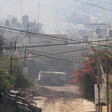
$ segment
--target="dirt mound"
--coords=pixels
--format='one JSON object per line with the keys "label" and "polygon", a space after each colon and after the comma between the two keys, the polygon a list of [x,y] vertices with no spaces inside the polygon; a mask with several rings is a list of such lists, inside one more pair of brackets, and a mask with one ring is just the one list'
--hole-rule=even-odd
{"label": "dirt mound", "polygon": [[65,91],[58,91],[46,88],[47,87],[37,87],[35,91],[34,91],[31,93],[35,96],[39,96],[51,98],[77,98],[80,96],[76,93],[72,93],[68,91],[69,92]]}

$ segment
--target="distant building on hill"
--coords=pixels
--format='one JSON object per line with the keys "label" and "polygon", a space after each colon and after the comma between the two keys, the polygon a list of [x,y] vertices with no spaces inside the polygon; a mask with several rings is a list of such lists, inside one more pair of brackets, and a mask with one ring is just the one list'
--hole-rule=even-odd
{"label": "distant building on hill", "polygon": [[85,24],[85,27],[90,29],[92,31],[96,31],[97,28],[103,29],[107,29],[108,25],[109,24],[103,23],[89,23]]}

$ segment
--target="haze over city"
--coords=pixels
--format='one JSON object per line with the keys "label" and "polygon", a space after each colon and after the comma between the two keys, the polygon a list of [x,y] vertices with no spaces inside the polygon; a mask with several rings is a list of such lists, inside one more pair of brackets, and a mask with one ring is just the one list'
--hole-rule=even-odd
{"label": "haze over city", "polygon": [[0,0],[0,112],[103,112],[112,112],[112,6],[112,0]]}
{"label": "haze over city", "polygon": [[[21,0],[10,0],[9,4],[8,2],[7,4],[8,0],[0,0],[1,7],[0,10],[0,18],[7,18],[8,15],[11,15],[17,17],[20,22],[21,18],[21,6],[22,8],[22,15],[27,15],[29,16],[31,21],[32,21],[36,20],[37,22],[38,16],[38,12],[39,0],[22,0],[22,7],[21,4]],[[57,18],[58,20],[58,16],[56,19],[55,17],[55,13],[59,13],[61,12],[56,12],[55,8],[58,7],[64,7],[64,5],[63,1],[58,2],[60,1],[58,0],[40,0],[39,18],[39,22],[43,22],[41,23],[44,24],[43,28],[44,26],[45,30],[48,30],[48,27],[46,26],[51,26],[49,27],[52,33],[52,29],[55,29],[53,28],[56,24],[56,22],[54,22]],[[52,27],[51,25],[52,23]],[[68,5],[69,7],[69,4]]]}
{"label": "haze over city", "polygon": [[[56,30],[62,29],[60,30],[66,30],[65,27],[69,27],[69,29],[72,22],[74,25],[74,21],[68,22],[67,17],[73,18],[74,14],[74,12],[82,16],[88,16],[90,19],[90,21],[95,20],[93,21],[97,20],[107,22],[107,23],[110,22],[111,17],[110,12],[103,10],[103,12],[102,13],[102,9],[88,5],[89,4],[84,4],[77,2],[73,0],[10,0],[9,4],[8,2],[7,4],[8,0],[0,0],[1,7],[0,8],[0,19],[4,19],[3,18],[7,19],[7,17],[12,16],[17,17],[18,20],[21,21],[21,16],[26,15],[28,15],[30,20],[33,21],[38,21],[38,16],[39,18],[39,23],[40,21],[43,25],[43,30],[47,33],[56,33]],[[107,0],[98,1],[100,0],[95,0],[87,1],[89,0],[84,0],[84,2],[86,2],[96,4],[102,7],[103,6],[106,8],[111,9],[111,7],[109,3],[111,1]],[[108,15],[108,19],[106,18]],[[85,21],[85,23],[87,22],[89,21]],[[105,3],[105,7],[104,5]],[[39,8],[39,12],[38,10]],[[73,25],[72,26],[73,28]]]}

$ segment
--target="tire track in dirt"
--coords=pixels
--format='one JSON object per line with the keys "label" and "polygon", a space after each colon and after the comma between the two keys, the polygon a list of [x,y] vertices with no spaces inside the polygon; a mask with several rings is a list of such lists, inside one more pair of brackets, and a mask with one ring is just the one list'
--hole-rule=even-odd
{"label": "tire track in dirt", "polygon": [[42,108],[42,112],[83,112],[84,108],[83,110],[83,100],[78,98],[71,98],[73,99],[69,98],[65,98],[53,99],[55,98],[49,99],[50,98],[46,99],[42,102],[44,102],[43,105],[39,106],[39,103],[42,101],[38,102],[37,101],[37,106],[41,108]]}
{"label": "tire track in dirt", "polygon": [[42,87],[38,87],[36,92],[37,98],[40,98],[41,96],[42,100],[34,101],[36,102],[38,107],[42,108],[42,112],[84,112],[83,105],[83,100],[80,98],[79,98],[77,90],[75,90],[75,93],[72,86],[69,88],[69,86],[67,87],[44,87],[40,86]]}

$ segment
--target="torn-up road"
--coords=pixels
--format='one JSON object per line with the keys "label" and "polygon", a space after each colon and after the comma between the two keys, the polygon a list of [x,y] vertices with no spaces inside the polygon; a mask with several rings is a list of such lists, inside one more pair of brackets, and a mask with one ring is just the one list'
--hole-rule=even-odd
{"label": "torn-up road", "polygon": [[79,98],[79,96],[78,87],[73,85],[66,85],[63,87],[58,86],[60,87],[50,86],[39,86],[39,85],[35,88],[34,95],[35,95],[34,100],[37,104],[38,107],[42,108],[42,112],[83,112],[84,108],[83,110],[83,99]]}

